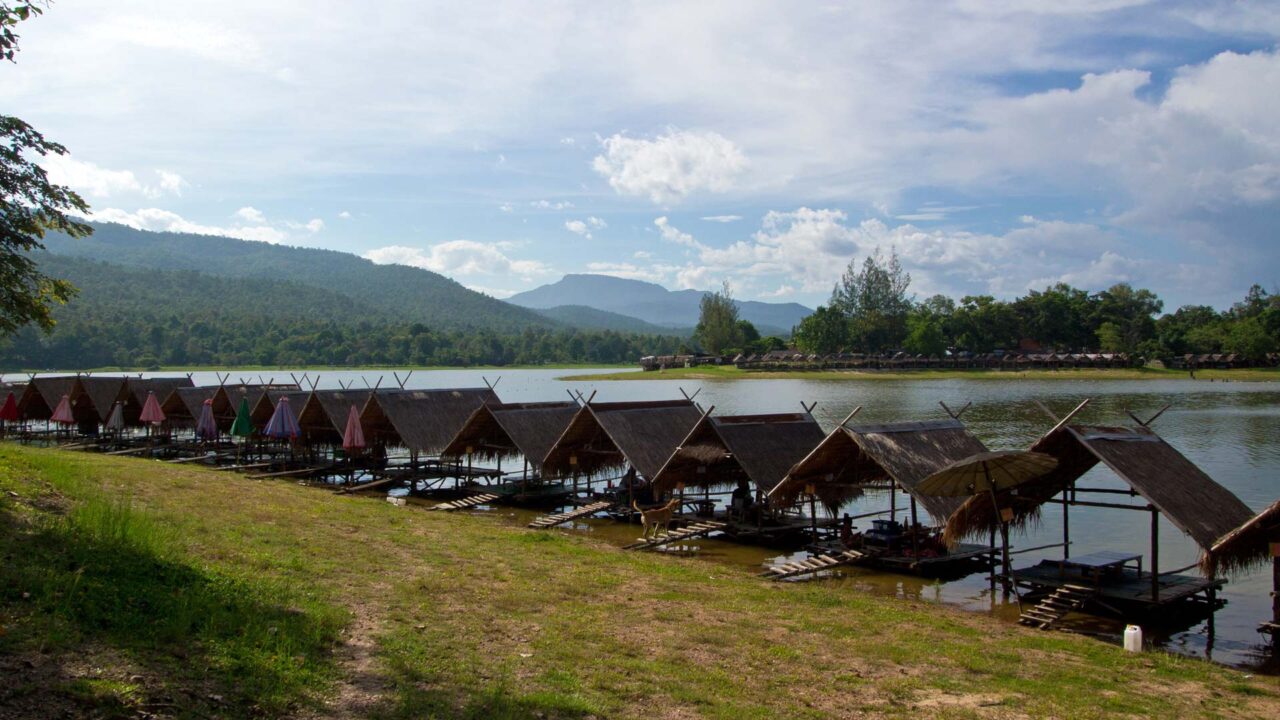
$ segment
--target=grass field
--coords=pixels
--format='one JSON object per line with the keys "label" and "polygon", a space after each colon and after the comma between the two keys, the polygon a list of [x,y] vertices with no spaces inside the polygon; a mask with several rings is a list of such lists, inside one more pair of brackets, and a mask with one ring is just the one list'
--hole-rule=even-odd
{"label": "grass field", "polygon": [[1280,682],[1161,652],[1132,655],[1097,640],[1025,629],[979,615],[921,602],[868,596],[819,582],[779,585],[706,561],[628,553],[582,536],[514,527],[493,516],[439,514],[299,485],[145,461],[3,445],[0,455],[0,717],[169,717],[574,718],[1075,717],[1280,717]]}
{"label": "grass field", "polygon": [[790,370],[784,371],[746,370],[731,366],[702,366],[691,368],[678,368],[659,371],[641,372],[635,370],[612,373],[563,377],[558,379],[571,381],[628,380],[717,380],[784,379],[863,381],[965,379],[982,380],[1132,380],[1163,379],[1186,380],[1190,382],[1218,382],[1227,381],[1250,382],[1280,381],[1280,368],[1224,370],[1196,370],[1194,381],[1186,371],[1147,367],[1128,369],[1083,369],[1011,371],[980,369],[891,371],[871,370]]}

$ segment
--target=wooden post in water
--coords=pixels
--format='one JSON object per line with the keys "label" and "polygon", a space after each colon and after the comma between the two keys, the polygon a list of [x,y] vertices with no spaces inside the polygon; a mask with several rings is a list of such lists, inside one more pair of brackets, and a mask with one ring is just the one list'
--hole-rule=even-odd
{"label": "wooden post in water", "polygon": [[912,552],[917,561],[919,560],[919,552],[917,528],[918,524],[917,505],[914,495],[910,495],[910,514],[911,530]]}
{"label": "wooden post in water", "polygon": [[1063,527],[1063,561],[1068,560],[1070,555],[1069,552],[1070,536],[1069,523],[1069,487],[1063,490],[1062,504],[1063,510],[1063,517],[1062,521]]}
{"label": "wooden post in water", "polygon": [[995,561],[993,557],[996,545],[996,532],[993,525],[990,529],[989,547],[992,554],[988,556],[989,562],[989,582],[993,593],[996,585],[996,578]]}
{"label": "wooden post in water", "polygon": [[1159,511],[1153,507],[1151,509],[1151,554],[1150,565],[1152,602],[1158,602],[1159,598],[1159,550],[1158,525]]}
{"label": "wooden post in water", "polygon": [[896,521],[896,481],[891,481],[890,486],[890,521]]}

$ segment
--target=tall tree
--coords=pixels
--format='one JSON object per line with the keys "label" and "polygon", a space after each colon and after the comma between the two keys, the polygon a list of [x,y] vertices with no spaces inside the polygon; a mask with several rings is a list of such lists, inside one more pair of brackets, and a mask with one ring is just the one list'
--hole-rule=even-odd
{"label": "tall tree", "polygon": [[700,317],[693,336],[702,346],[705,351],[711,354],[720,354],[730,348],[741,347],[743,339],[743,330],[738,323],[738,308],[733,299],[729,283],[725,282],[720,291],[704,294],[700,302]]}
{"label": "tall tree", "polygon": [[849,324],[847,319],[837,308],[830,306],[820,306],[811,314],[803,318],[793,334],[793,340],[797,348],[807,353],[814,353],[822,355],[833,353],[845,348],[849,341]]}
{"label": "tall tree", "polygon": [[1146,289],[1135,289],[1127,283],[1119,283],[1100,293],[1096,316],[1100,338],[1104,324],[1109,324],[1114,327],[1108,329],[1109,351],[1137,352],[1144,343],[1155,338],[1156,332],[1155,315],[1161,311],[1163,303],[1154,292]]}
{"label": "tall tree", "polygon": [[[49,140],[29,125],[16,117],[0,115],[0,335],[9,335],[32,321],[47,331],[53,328],[52,307],[67,302],[76,291],[68,282],[45,276],[29,256],[31,251],[43,248],[42,240],[48,231],[59,231],[74,237],[83,237],[93,232],[90,226],[69,216],[69,212],[87,213],[88,207],[81,197],[68,188],[51,183],[37,159],[51,154],[66,155],[66,148]],[[18,23],[42,12],[41,3],[29,0],[13,4],[0,3],[0,58],[13,62],[18,48],[18,36],[13,29]]]}
{"label": "tall tree", "polygon": [[897,347],[907,335],[906,320],[912,304],[907,292],[911,278],[902,267],[895,250],[891,250],[889,258],[885,261],[878,246],[874,253],[865,258],[859,270],[854,260],[850,262],[840,280],[835,286],[829,304],[849,319],[852,340],[859,347],[869,352],[877,352]]}

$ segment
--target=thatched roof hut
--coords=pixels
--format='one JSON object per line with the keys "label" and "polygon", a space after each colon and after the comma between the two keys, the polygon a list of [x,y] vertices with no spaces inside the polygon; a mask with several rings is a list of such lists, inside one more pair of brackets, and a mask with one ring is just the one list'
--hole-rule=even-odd
{"label": "thatched roof hut", "polygon": [[1201,555],[1200,566],[1206,576],[1215,577],[1220,574],[1230,574],[1243,571],[1275,560],[1273,546],[1280,544],[1280,500],[1276,502],[1219,539],[1214,545]]}
{"label": "thatched roof hut", "polygon": [[[298,385],[289,383],[273,384],[242,384],[222,385],[217,388],[212,396],[212,409],[219,431],[229,432],[237,413],[242,400],[247,399],[251,410],[256,407],[261,400],[270,393],[275,393],[277,399],[285,394],[302,393]],[[197,407],[196,418],[199,412]]]}
{"label": "thatched roof hut", "polygon": [[585,477],[612,470],[622,471],[629,466],[646,479],[652,479],[703,414],[691,400],[604,403],[589,403],[577,411],[568,425],[544,458],[542,472],[547,477]]}
{"label": "thatched roof hut", "polygon": [[126,378],[117,376],[81,376],[80,382],[96,414],[98,423],[104,423],[109,416],[116,402],[127,402],[130,398]]}
{"label": "thatched roof hut", "polygon": [[508,404],[486,404],[476,409],[441,453],[445,456],[459,457],[470,453],[486,461],[490,460],[523,457],[534,468],[540,467],[543,459],[581,407],[574,401]]}
{"label": "thatched roof hut", "polygon": [[787,474],[791,467],[808,455],[825,437],[822,429],[809,413],[788,413],[715,417],[704,415],[670,456],[653,480],[655,489],[661,492],[672,491],[680,482],[689,487],[718,487],[734,485],[744,479],[755,487],[758,495],[767,495]]}
{"label": "thatched roof hut", "polygon": [[378,390],[371,395],[361,414],[361,422],[368,442],[402,447],[429,455],[438,455],[446,446],[479,405],[501,402],[491,388],[476,388],[413,390]]}
{"label": "thatched roof hut", "polygon": [[[373,391],[366,390],[316,390],[303,400],[299,400],[298,423],[308,442],[341,445],[349,413],[352,406],[356,407],[358,413],[363,410]],[[290,397],[291,404],[296,400]]]}
{"label": "thatched roof hut", "polygon": [[[244,397],[250,400],[250,421],[257,432],[264,429],[272,417],[281,398],[287,397],[294,408],[301,408],[307,401],[312,392],[306,390],[296,389],[267,388],[260,391],[247,392]],[[238,411],[239,401],[237,400],[232,414]]]}
{"label": "thatched roof hut", "polygon": [[178,426],[194,425],[195,420],[199,417],[204,400],[213,398],[214,394],[219,390],[219,386],[192,386],[176,388],[167,398],[161,399],[161,409],[170,424]]}
{"label": "thatched roof hut", "polygon": [[[1001,499],[999,507],[1013,509],[1015,523],[1024,523],[1038,512],[1040,506],[1063,491],[1101,461],[1135,492],[1207,551],[1221,538],[1250,520],[1254,515],[1239,498],[1211,478],[1149,428],[1070,425],[1055,429],[1034,444],[1030,450],[1051,455],[1060,463],[1054,471],[1036,480],[997,494]],[[949,540],[981,535],[1000,524],[989,498],[971,498],[948,520],[947,535]]]}
{"label": "thatched roof hut", "polygon": [[858,496],[866,486],[890,482],[906,492],[927,511],[937,524],[941,524],[959,507],[962,499],[921,494],[916,487],[928,476],[953,462],[988,450],[959,420],[911,422],[836,428],[810,453],[792,468],[783,480],[769,495],[785,503],[795,501],[807,485],[813,485],[818,496],[833,512],[847,500]]}
{"label": "thatched roof hut", "polygon": [[140,416],[149,392],[153,393],[161,406],[177,388],[189,388],[194,386],[190,376],[175,377],[129,378],[127,382],[128,394],[124,407],[124,416],[126,425],[137,426],[141,424]]}
{"label": "thatched roof hut", "polygon": [[64,394],[68,397],[74,417],[78,425],[84,428],[101,423],[104,416],[100,416],[95,408],[93,400],[86,391],[81,376],[75,375],[35,377],[28,384],[18,402],[19,417],[28,420],[49,420]]}

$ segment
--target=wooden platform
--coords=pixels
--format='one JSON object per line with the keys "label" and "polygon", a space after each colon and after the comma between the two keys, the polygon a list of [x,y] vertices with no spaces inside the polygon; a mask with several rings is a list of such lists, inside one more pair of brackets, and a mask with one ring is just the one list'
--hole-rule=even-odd
{"label": "wooden platform", "polygon": [[[1184,601],[1211,590],[1217,591],[1225,584],[1224,580],[1210,580],[1190,575],[1168,574],[1160,576],[1158,596],[1153,597],[1150,572],[1139,573],[1135,568],[1123,568],[1098,581],[1096,599],[1102,603],[1113,604],[1159,606]],[[1057,561],[1045,560],[1036,566],[1012,571],[1012,581],[1035,590],[1050,591],[1070,585],[1081,585],[1081,578],[1063,573]]]}
{"label": "wooden platform", "polygon": [[527,527],[535,529],[544,529],[553,527],[595,514],[611,507],[612,503],[605,501],[597,501],[564,512],[540,516],[529,523]]}
{"label": "wooden platform", "polygon": [[869,556],[859,551],[848,550],[831,553],[820,553],[805,559],[770,566],[760,575],[775,581],[784,580],[833,569],[840,566],[854,564],[866,560]]}
{"label": "wooden platform", "polygon": [[655,537],[639,540],[623,548],[629,550],[649,550],[709,535],[723,529],[726,525],[722,522],[694,520],[681,528]]}
{"label": "wooden platform", "polygon": [[430,508],[431,510],[446,511],[452,511],[470,508],[490,503],[498,499],[499,496],[491,493],[481,493],[450,502],[441,503]]}

